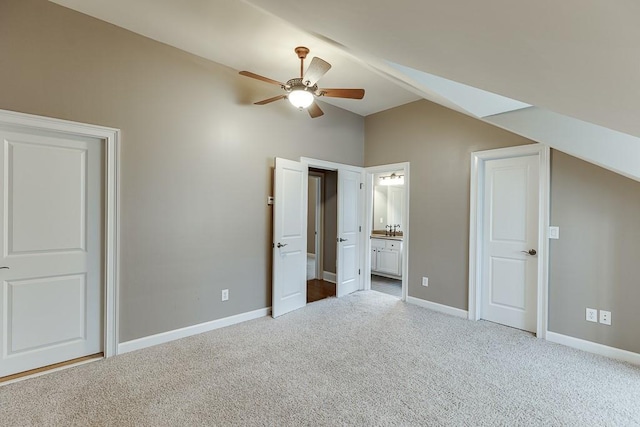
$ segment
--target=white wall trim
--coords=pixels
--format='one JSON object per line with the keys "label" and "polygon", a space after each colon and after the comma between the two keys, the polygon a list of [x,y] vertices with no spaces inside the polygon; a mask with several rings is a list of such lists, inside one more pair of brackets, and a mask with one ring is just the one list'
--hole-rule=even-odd
{"label": "white wall trim", "polygon": [[408,295],[409,258],[410,218],[410,162],[398,163],[365,167],[366,177],[365,181],[366,185],[364,221],[365,241],[363,253],[365,254],[365,261],[363,269],[365,278],[364,283],[364,289],[371,289],[371,241],[370,237],[372,232],[374,177],[375,173],[381,173],[402,170],[405,176],[405,202],[403,218],[403,228],[402,263],[402,301],[407,301]]}
{"label": "white wall trim", "polygon": [[640,354],[632,352],[577,338],[557,333],[551,331],[547,331],[546,338],[548,341],[564,345],[581,350],[592,353],[620,360],[638,365],[640,365]]}
{"label": "white wall trim", "polygon": [[165,343],[221,328],[270,315],[271,308],[268,307],[223,318],[161,333],[121,343],[118,346],[118,354],[122,354]]}
{"label": "white wall trim", "polygon": [[322,278],[324,280],[335,284],[336,282],[336,274],[331,272],[323,271]]}
{"label": "white wall trim", "polygon": [[468,312],[464,310],[449,306],[414,297],[408,296],[406,302],[415,305],[435,311],[450,315],[461,318],[466,319],[468,318]]}
{"label": "white wall trim", "polygon": [[44,130],[100,139],[104,141],[105,147],[105,209],[104,250],[105,274],[103,278],[105,286],[104,301],[104,354],[106,358],[117,354],[118,330],[118,317],[119,264],[120,254],[119,240],[120,212],[120,130],[106,127],[4,110],[0,110],[0,125]]}
{"label": "white wall trim", "polygon": [[537,319],[536,334],[538,338],[545,339],[547,331],[548,305],[548,279],[549,247],[548,238],[549,216],[550,178],[550,147],[540,144],[530,144],[519,146],[471,153],[470,217],[469,252],[469,306],[468,319],[478,321],[481,317],[481,305],[482,254],[482,216],[479,211],[482,207],[482,192],[478,189],[483,185],[484,163],[488,160],[533,155],[537,155],[539,159],[539,217],[538,254]]}

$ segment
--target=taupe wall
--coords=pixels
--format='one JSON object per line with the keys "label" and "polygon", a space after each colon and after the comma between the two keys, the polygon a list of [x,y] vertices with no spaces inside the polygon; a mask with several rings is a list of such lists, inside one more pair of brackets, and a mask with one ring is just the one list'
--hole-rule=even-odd
{"label": "taupe wall", "polygon": [[[551,175],[551,224],[560,227],[560,240],[550,240],[549,312],[549,330],[556,332],[635,352],[640,354],[640,311],[637,306],[640,301],[640,183],[621,176],[558,151],[553,151]],[[612,311],[612,326],[607,326],[585,321],[585,307]]]}
{"label": "taupe wall", "polygon": [[[533,143],[526,139],[427,101],[419,101],[365,117],[365,165],[370,166],[410,161],[410,198],[409,295],[466,310],[468,303],[468,268],[470,153],[475,151]],[[422,276],[429,276],[429,287],[421,287]]]}
{"label": "taupe wall", "polygon": [[[0,4],[0,108],[119,128],[122,132],[120,341],[128,340],[270,306],[271,210],[265,203],[272,190],[272,169],[274,156],[295,159],[304,156],[359,165],[363,165],[363,118],[324,104],[325,117],[313,120],[282,102],[263,107],[253,106],[251,102],[278,94],[274,87],[236,75],[235,71],[43,0],[3,0]],[[222,304],[220,295],[223,288],[230,289],[230,300]]]}

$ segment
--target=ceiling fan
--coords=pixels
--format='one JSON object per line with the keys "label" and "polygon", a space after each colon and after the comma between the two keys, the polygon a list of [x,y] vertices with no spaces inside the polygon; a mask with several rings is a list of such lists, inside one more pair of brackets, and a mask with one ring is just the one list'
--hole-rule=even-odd
{"label": "ceiling fan", "polygon": [[365,89],[336,89],[318,88],[317,81],[332,67],[329,63],[315,56],[304,73],[304,61],[309,51],[307,47],[298,46],[294,50],[300,60],[300,78],[293,78],[284,83],[279,82],[256,74],[248,71],[240,71],[239,74],[279,86],[287,93],[260,101],[253,103],[256,105],[264,105],[282,99],[288,99],[290,103],[301,110],[307,108],[311,118],[316,118],[324,114],[315,101],[316,98],[324,96],[340,98],[361,99],[364,97]]}

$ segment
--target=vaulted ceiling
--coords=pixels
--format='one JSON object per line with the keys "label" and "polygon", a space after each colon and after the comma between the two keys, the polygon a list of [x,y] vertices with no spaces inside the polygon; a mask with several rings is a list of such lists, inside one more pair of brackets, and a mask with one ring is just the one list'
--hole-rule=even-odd
{"label": "vaulted ceiling", "polygon": [[[632,1],[568,0],[563,1],[463,0],[394,0],[325,0],[320,3],[308,0],[135,0],[51,0],[63,5],[238,70],[248,70],[283,82],[297,75],[299,64],[292,48],[302,44],[311,48],[311,57],[319,56],[334,66],[319,83],[323,87],[364,87],[367,92],[363,101],[331,99],[325,101],[364,116],[422,98],[427,99],[553,146],[555,141],[572,142],[566,151],[638,179],[640,173],[640,122],[640,26],[635,22],[640,14],[640,3]],[[580,151],[580,137],[598,133],[596,153],[617,147],[614,140],[625,140],[611,165]],[[541,140],[549,136],[543,130],[552,121],[559,132],[547,141]]]}

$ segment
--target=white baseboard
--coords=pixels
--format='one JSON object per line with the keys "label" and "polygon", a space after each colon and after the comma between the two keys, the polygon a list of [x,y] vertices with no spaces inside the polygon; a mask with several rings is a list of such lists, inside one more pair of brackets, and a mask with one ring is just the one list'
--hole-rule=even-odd
{"label": "white baseboard", "polygon": [[118,344],[118,349],[117,354],[121,354],[145,348],[202,333],[266,316],[270,314],[271,308],[268,307],[232,316],[178,329],[157,334],[125,342]]}
{"label": "white baseboard", "polygon": [[336,283],[336,275],[337,274],[325,271],[323,273],[323,280],[328,281],[326,282]]}
{"label": "white baseboard", "polygon": [[620,360],[638,365],[640,365],[640,354],[616,348],[593,342],[573,337],[553,332],[547,330],[546,337],[548,341],[564,345],[592,353]]}
{"label": "white baseboard", "polygon": [[408,303],[450,315],[466,319],[468,318],[468,311],[441,304],[429,301],[414,297],[408,296],[407,301]]}

